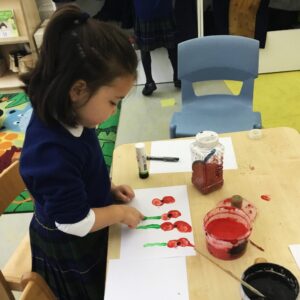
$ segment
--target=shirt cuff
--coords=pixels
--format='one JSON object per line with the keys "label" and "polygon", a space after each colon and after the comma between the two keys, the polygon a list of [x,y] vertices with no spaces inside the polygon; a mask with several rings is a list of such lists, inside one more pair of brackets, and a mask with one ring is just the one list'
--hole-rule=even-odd
{"label": "shirt cuff", "polygon": [[76,223],[70,224],[60,224],[56,222],[55,223],[56,227],[61,231],[65,233],[74,235],[82,237],[88,234],[93,226],[95,222],[95,214],[94,212],[91,208],[90,210],[86,217],[80,221]]}

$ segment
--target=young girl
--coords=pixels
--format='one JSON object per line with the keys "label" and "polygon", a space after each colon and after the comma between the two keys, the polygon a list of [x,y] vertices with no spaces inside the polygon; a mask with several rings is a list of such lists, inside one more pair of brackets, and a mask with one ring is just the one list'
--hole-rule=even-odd
{"label": "young girl", "polygon": [[107,227],[115,223],[123,223],[132,228],[136,227],[143,217],[140,212],[129,206],[112,204],[111,195],[124,202],[130,201],[134,196],[133,190],[127,185],[116,186],[111,183],[95,131],[95,127],[114,113],[118,103],[130,90],[136,77],[137,60],[135,52],[124,34],[113,26],[91,19],[76,6],[66,5],[56,12],[46,28],[38,62],[34,70],[22,78],[26,86],[26,90],[31,100],[34,112],[26,132],[26,136],[20,163],[20,172],[35,201],[35,212],[30,227],[30,235],[32,254],[32,270],[41,274],[59,299],[103,299],[104,289],[107,243]]}

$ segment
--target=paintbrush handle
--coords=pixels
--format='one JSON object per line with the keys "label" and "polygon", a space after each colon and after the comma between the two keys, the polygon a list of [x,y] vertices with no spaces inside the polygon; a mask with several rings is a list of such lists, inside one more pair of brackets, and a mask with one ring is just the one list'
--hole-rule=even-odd
{"label": "paintbrush handle", "polygon": [[195,247],[194,246],[195,251],[208,260],[216,266],[222,270],[233,278],[237,280],[239,282],[244,286],[250,290],[250,291],[259,296],[265,298],[265,296],[260,292],[252,286],[231,272],[231,271],[224,268],[209,257],[205,254],[203,253]]}

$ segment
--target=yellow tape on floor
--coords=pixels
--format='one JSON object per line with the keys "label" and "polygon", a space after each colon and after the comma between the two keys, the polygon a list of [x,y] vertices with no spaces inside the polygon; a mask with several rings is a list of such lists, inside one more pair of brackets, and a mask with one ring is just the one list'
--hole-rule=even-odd
{"label": "yellow tape on floor", "polygon": [[[260,75],[255,81],[254,94],[254,111],[260,111],[262,115],[262,123],[264,128],[286,126],[294,128],[300,132],[300,71],[295,72],[288,72],[265,74]],[[239,94],[240,86],[239,82],[225,81],[226,84],[233,94]]]}
{"label": "yellow tape on floor", "polygon": [[170,98],[166,99],[162,99],[160,100],[161,106],[162,107],[168,107],[173,106],[177,103],[176,102],[175,98]]}

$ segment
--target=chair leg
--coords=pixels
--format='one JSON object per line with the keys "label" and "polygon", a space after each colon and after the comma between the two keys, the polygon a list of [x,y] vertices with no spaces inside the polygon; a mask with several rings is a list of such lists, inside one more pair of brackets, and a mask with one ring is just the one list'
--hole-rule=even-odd
{"label": "chair leg", "polygon": [[262,129],[263,128],[261,124],[254,124],[253,127],[253,129]]}
{"label": "chair leg", "polygon": [[170,124],[170,125],[169,131],[170,135],[171,140],[172,138],[176,138],[176,125],[172,124]]}

